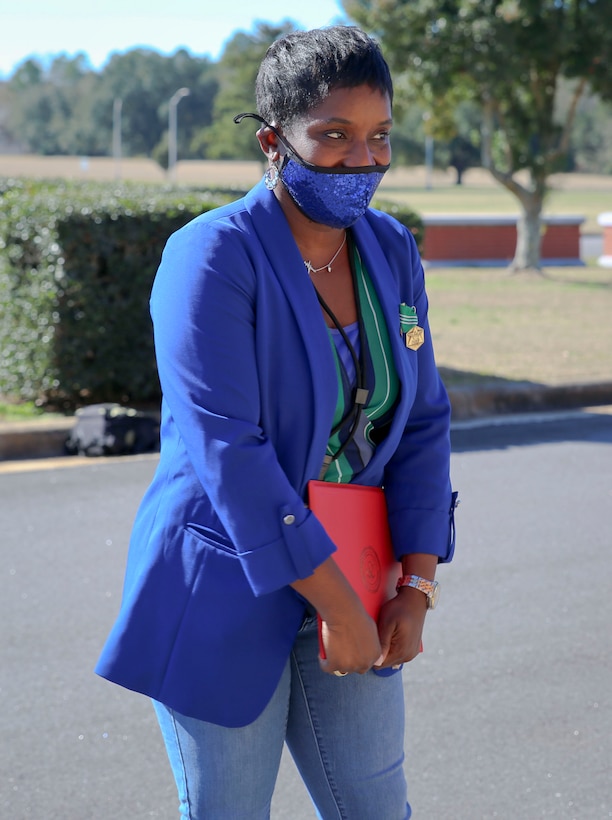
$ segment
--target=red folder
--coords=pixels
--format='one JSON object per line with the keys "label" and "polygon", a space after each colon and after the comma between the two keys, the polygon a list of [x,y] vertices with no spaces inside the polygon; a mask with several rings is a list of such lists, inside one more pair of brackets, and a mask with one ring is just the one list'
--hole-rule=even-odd
{"label": "red folder", "polygon": [[[340,484],[313,480],[308,483],[308,493],[309,507],[319,520],[337,548],[333,558],[359,596],[367,612],[376,622],[382,605],[396,594],[395,586],[402,575],[402,565],[394,556],[388,522],[386,502],[383,490],[379,488],[354,484]],[[324,658],[322,643],[320,639],[321,654]]]}

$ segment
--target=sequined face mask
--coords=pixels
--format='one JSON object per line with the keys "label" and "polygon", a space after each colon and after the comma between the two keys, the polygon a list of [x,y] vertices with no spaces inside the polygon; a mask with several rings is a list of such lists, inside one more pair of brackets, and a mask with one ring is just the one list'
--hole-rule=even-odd
{"label": "sequined face mask", "polygon": [[296,206],[312,221],[335,228],[348,228],[364,215],[376,190],[389,166],[378,165],[354,167],[332,167],[318,166],[303,159],[283,136],[258,115],[252,114],[241,114],[234,118],[234,122],[239,122],[245,117],[251,117],[271,128],[287,150],[279,171],[279,176]]}

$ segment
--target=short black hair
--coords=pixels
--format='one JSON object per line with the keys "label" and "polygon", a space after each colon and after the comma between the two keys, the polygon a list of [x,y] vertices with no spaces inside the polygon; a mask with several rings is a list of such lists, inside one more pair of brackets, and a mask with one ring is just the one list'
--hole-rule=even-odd
{"label": "short black hair", "polygon": [[268,49],[261,63],[256,82],[256,100],[259,113],[267,122],[287,126],[327,97],[332,90],[368,85],[393,99],[393,86],[390,71],[377,42],[355,26],[331,26],[307,31],[295,31],[274,42]]}

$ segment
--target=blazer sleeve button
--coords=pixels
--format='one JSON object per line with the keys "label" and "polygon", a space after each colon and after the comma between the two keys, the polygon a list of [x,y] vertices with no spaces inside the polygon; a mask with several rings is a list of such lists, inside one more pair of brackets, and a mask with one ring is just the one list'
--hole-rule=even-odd
{"label": "blazer sleeve button", "polygon": [[295,523],[295,515],[291,514],[288,514],[283,517],[283,523],[286,525],[291,525]]}

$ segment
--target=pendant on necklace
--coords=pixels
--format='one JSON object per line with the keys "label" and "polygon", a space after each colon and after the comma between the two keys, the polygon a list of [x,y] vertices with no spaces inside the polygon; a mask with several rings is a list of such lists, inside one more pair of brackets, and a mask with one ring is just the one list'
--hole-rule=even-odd
{"label": "pendant on necklace", "polygon": [[345,244],[346,240],[346,231],[340,246],[327,264],[322,266],[318,268],[313,267],[310,260],[303,260],[309,275],[314,274],[326,269],[328,273],[332,273],[332,266],[342,250]]}

